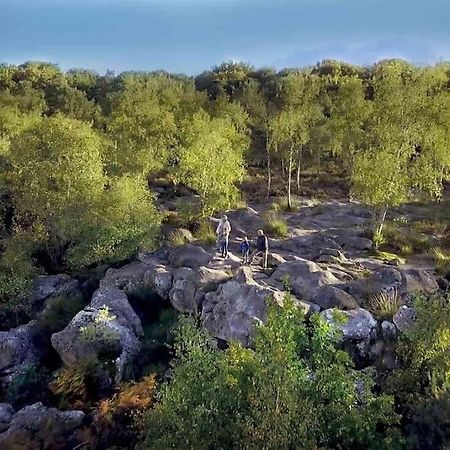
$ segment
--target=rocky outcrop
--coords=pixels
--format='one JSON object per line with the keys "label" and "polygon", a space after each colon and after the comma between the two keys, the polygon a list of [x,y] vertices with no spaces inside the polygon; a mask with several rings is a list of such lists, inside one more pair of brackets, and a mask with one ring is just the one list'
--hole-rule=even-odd
{"label": "rocky outcrop", "polygon": [[176,247],[169,253],[168,260],[169,264],[174,267],[179,268],[181,267],[198,268],[202,266],[207,266],[212,259],[212,255],[207,252],[201,247],[190,244],[180,246]]}
{"label": "rocky outcrop", "polygon": [[342,290],[334,286],[326,286],[321,288],[317,294],[313,297],[311,301],[319,306],[324,309],[336,308],[344,310],[349,310],[354,309],[358,307],[356,300],[349,294]]}
{"label": "rocky outcrop", "polygon": [[37,340],[39,333],[35,321],[7,331],[0,332],[0,378],[3,383],[7,384],[10,382],[27,367],[38,363],[41,356],[41,351],[38,347]]}
{"label": "rocky outcrop", "polygon": [[337,285],[341,283],[329,270],[323,269],[317,264],[311,261],[303,259],[284,263],[279,266],[272,275],[271,278],[275,282],[288,284],[297,298],[307,301],[311,301],[323,286],[332,285]]}
{"label": "rocky outcrop", "polygon": [[40,276],[36,277],[33,281],[31,296],[31,301],[34,308],[39,310],[43,308],[44,304],[48,299],[58,297],[75,297],[82,296],[78,280],[73,279],[69,276],[65,274],[57,274],[59,275]]}
{"label": "rocky outcrop", "polygon": [[1,433],[9,428],[12,418],[14,414],[14,410],[12,406],[10,404],[6,403],[0,403],[0,433]]}
{"label": "rocky outcrop", "polygon": [[85,418],[85,414],[81,411],[67,411],[63,412],[53,408],[49,408],[40,403],[36,403],[25,407],[10,417],[7,429],[0,434],[0,449],[5,450],[11,449],[24,450],[31,450],[73,448],[80,443],[74,436],[74,432],[81,427]]}
{"label": "rocky outcrop", "polygon": [[125,294],[117,288],[111,287],[103,287],[96,291],[89,306],[77,314],[66,328],[60,332],[52,335],[51,340],[53,346],[67,366],[74,366],[93,358],[101,359],[106,355],[115,355],[115,381],[120,382],[124,377],[124,372],[132,363],[141,348],[139,339],[143,334],[140,320],[130,305]]}
{"label": "rocky outcrop", "polygon": [[414,309],[404,305],[404,306],[400,307],[396,314],[395,314],[393,318],[393,322],[396,328],[401,332],[405,332],[411,327],[414,322],[416,317],[416,313]]}

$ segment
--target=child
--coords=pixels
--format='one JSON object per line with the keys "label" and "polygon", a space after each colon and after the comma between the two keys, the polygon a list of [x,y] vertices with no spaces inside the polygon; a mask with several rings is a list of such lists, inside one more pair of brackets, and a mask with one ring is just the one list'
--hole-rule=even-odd
{"label": "child", "polygon": [[249,244],[248,238],[249,237],[245,236],[243,241],[241,244],[240,249],[243,256],[243,264],[248,264],[249,262],[250,242]]}

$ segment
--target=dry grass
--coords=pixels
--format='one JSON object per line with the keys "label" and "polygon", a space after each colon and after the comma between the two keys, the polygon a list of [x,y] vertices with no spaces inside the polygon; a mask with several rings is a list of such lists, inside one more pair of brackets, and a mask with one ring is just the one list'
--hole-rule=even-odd
{"label": "dry grass", "polygon": [[208,221],[202,221],[198,229],[195,234],[195,238],[201,241],[205,244],[211,246],[215,244],[217,239],[217,237],[215,231],[212,226]]}
{"label": "dry grass", "polygon": [[286,222],[282,216],[278,213],[274,211],[268,211],[264,216],[266,223],[266,230],[269,235],[280,238],[284,238],[288,236],[288,227]]}
{"label": "dry grass", "polygon": [[370,298],[368,302],[368,308],[377,319],[391,319],[397,312],[402,305],[402,302],[397,290],[386,292],[382,292]]}
{"label": "dry grass", "polygon": [[445,251],[438,247],[432,249],[432,253],[436,266],[436,272],[440,275],[445,275],[450,272],[450,251]]}

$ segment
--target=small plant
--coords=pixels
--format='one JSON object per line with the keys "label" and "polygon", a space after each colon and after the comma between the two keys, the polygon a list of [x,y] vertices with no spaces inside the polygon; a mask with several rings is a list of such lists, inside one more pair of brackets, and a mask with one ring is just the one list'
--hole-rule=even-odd
{"label": "small plant", "polygon": [[207,245],[211,246],[215,244],[217,239],[216,233],[215,232],[213,228],[209,222],[205,220],[204,220],[200,222],[200,226],[195,234],[196,239],[197,239],[203,242]]}
{"label": "small plant", "polygon": [[109,323],[115,320],[116,316],[111,313],[109,308],[104,304],[103,307],[99,309],[99,314],[94,318],[94,322],[86,326],[80,328],[81,338],[86,342],[92,342],[101,341],[107,344],[112,349],[113,349],[118,339],[117,332],[110,327]]}
{"label": "small plant", "polygon": [[348,322],[348,318],[346,314],[342,311],[338,309],[334,308],[333,307],[332,313],[332,317],[335,323],[339,325],[344,325]]}
{"label": "small plant", "polygon": [[435,247],[434,249],[433,247],[433,255],[436,266],[436,272],[440,275],[444,275],[450,272],[450,252],[446,252],[440,248],[439,247]]}
{"label": "small plant", "polygon": [[168,240],[172,245],[177,246],[183,245],[189,242],[189,240],[183,230],[177,229],[178,230],[173,230],[168,236]]}
{"label": "small plant", "polygon": [[284,290],[289,293],[292,292],[292,287],[291,280],[289,274],[284,274],[281,280]]}
{"label": "small plant", "polygon": [[275,237],[283,238],[287,237],[288,233],[288,227],[286,221],[277,213],[273,212],[269,212],[265,214],[266,225],[266,229],[269,234]]}
{"label": "small plant", "polygon": [[373,234],[372,238],[373,248],[376,251],[378,251],[383,244],[386,243],[386,239],[381,229],[376,229]]}
{"label": "small plant", "polygon": [[369,310],[373,313],[376,318],[381,319],[391,319],[397,312],[402,305],[403,304],[401,298],[396,290],[392,290],[387,292],[382,292],[370,298],[368,304]]}

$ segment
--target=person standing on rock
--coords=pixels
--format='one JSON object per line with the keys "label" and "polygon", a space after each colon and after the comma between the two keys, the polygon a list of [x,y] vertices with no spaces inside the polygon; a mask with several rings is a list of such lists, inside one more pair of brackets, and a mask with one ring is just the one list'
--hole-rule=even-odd
{"label": "person standing on rock", "polygon": [[262,254],[263,260],[263,269],[267,269],[268,255],[269,246],[268,245],[268,239],[263,230],[259,229],[257,232],[258,237],[257,235],[256,249],[251,256],[250,261],[257,255]]}
{"label": "person standing on rock", "polygon": [[242,263],[245,264],[249,264],[250,260],[249,258],[250,250],[250,243],[247,236],[245,236],[242,243],[241,242],[240,248],[242,255],[243,259]]}
{"label": "person standing on rock", "polygon": [[229,236],[231,232],[231,226],[226,215],[223,215],[216,230],[216,233],[218,237],[219,250],[221,251],[221,255],[224,259],[228,257],[228,248]]}

